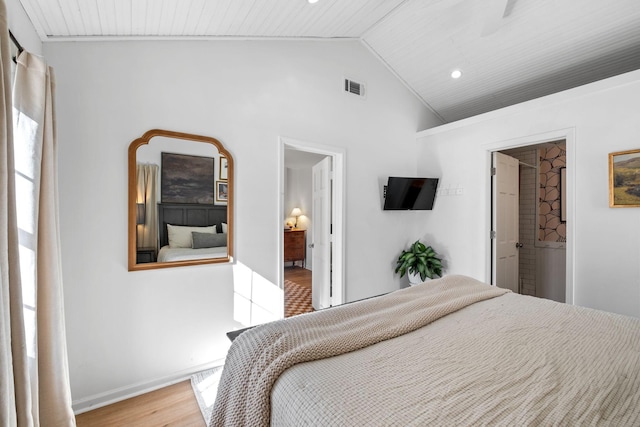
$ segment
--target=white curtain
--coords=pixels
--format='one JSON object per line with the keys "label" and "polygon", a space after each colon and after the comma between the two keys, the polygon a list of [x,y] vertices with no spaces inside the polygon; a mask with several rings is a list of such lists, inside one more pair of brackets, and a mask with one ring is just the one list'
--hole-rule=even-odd
{"label": "white curtain", "polygon": [[2,147],[2,170],[0,177],[2,236],[0,251],[0,265],[2,284],[2,340],[1,344],[2,394],[0,426],[75,426],[75,420],[71,406],[64,318],[58,211],[56,139],[55,120],[53,110],[54,83],[52,71],[43,60],[26,52],[19,55],[14,86],[13,107],[13,135],[11,135],[11,115],[7,93],[7,72],[9,60],[5,51],[7,44],[6,12],[4,0],[0,0],[4,101]]}
{"label": "white curtain", "polygon": [[137,204],[144,204],[144,224],[137,225],[137,248],[154,248],[157,253],[158,247],[158,223],[157,213],[158,173],[159,169],[158,165],[152,164],[139,164],[137,166]]}
{"label": "white curtain", "polygon": [[0,0],[0,54],[1,58],[0,107],[0,207],[0,354],[0,426],[15,426],[20,419],[20,425],[33,425],[30,409],[30,395],[24,327],[22,313],[22,296],[20,276],[18,234],[15,200],[13,140],[12,121],[10,42],[8,32],[6,6],[4,0]]}

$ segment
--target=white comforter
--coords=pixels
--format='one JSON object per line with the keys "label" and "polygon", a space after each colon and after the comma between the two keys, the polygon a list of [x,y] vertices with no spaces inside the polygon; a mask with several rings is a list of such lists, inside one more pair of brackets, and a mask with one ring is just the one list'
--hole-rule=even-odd
{"label": "white comforter", "polygon": [[227,247],[199,248],[201,249],[181,248],[171,248],[168,246],[164,246],[159,250],[157,262],[181,261],[202,259],[217,258],[221,258],[227,256]]}
{"label": "white comforter", "polygon": [[[376,299],[289,319],[245,332],[233,343],[222,378],[212,425],[338,425],[342,426],[411,425],[501,426],[604,425],[640,425],[640,320],[509,293],[492,299],[482,298],[451,311],[460,290],[475,292],[489,287],[469,278],[450,276]],[[433,306],[444,315],[406,333],[402,333],[411,317],[428,318]],[[408,300],[413,300],[416,313],[409,317],[394,305],[405,306]],[[392,336],[357,349],[361,343],[386,334]],[[420,301],[429,301],[426,307],[416,309]],[[364,322],[370,326],[368,331],[361,327]],[[346,351],[338,355],[336,347]]]}
{"label": "white comforter", "polygon": [[640,320],[514,294],[507,295],[476,303],[413,332],[352,353],[296,365],[284,372],[274,386],[271,395],[271,425],[382,426],[640,426]]}

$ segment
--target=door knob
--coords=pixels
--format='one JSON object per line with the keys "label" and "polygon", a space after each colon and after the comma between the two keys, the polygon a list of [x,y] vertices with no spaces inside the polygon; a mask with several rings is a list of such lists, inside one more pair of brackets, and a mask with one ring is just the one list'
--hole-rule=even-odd
{"label": "door knob", "polygon": [[516,242],[518,243],[515,244],[516,248],[521,248],[523,247],[523,243]]}
{"label": "door knob", "polygon": [[312,249],[314,248],[314,244],[312,243],[307,246]]}

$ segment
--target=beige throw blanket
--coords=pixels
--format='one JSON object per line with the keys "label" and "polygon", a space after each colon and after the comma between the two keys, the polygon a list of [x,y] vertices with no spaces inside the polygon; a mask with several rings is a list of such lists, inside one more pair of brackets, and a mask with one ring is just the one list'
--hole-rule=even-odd
{"label": "beige throw blanket", "polygon": [[357,350],[416,330],[440,318],[472,304],[504,294],[508,291],[490,286],[464,276],[449,276],[428,283],[397,291],[387,295],[263,325],[241,334],[234,342],[227,356],[216,399],[211,426],[267,426],[270,419],[270,394],[274,383],[285,370],[299,363],[327,358]]}

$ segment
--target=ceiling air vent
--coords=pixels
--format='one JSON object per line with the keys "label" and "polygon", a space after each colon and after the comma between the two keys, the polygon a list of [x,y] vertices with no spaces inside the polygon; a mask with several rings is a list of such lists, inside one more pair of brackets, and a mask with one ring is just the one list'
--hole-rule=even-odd
{"label": "ceiling air vent", "polygon": [[352,80],[344,78],[344,88],[345,92],[357,95],[357,96],[364,97],[365,95],[365,88],[364,84],[356,82]]}

